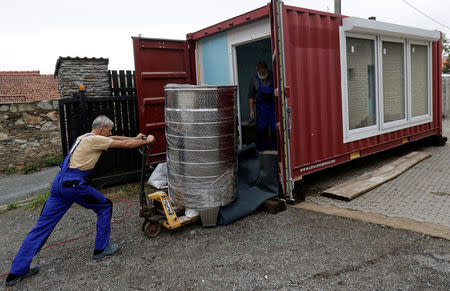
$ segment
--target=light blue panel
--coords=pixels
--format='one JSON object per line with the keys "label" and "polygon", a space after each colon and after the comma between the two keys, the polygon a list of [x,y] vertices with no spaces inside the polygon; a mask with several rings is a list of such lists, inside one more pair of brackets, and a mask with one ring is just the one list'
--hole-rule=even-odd
{"label": "light blue panel", "polygon": [[211,85],[231,85],[230,77],[227,46],[228,46],[226,33],[221,33],[216,35],[203,39],[200,44],[202,49],[203,59],[204,80],[206,84]]}

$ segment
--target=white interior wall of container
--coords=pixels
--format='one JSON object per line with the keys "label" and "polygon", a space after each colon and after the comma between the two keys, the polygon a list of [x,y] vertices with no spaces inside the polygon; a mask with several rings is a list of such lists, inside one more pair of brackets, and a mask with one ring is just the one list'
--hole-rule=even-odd
{"label": "white interior wall of container", "polygon": [[[260,40],[270,38],[271,33],[269,17],[267,17],[235,28],[200,39],[196,43],[196,56],[197,84],[202,85],[235,85],[239,87],[237,58],[236,47]],[[238,117],[239,129],[239,134],[242,136],[241,128],[242,104],[246,105],[247,96],[240,96],[238,91],[236,113]],[[244,117],[247,113],[248,107],[243,109]],[[243,86],[248,87],[248,84],[240,84]]]}

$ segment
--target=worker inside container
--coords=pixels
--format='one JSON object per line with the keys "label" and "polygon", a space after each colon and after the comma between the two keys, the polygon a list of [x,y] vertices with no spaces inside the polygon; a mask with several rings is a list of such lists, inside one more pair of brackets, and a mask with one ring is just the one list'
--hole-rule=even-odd
{"label": "worker inside container", "polygon": [[[271,150],[272,151],[277,150],[276,139],[276,122],[275,115],[274,92],[273,74],[272,73],[265,62],[258,62],[256,66],[256,75],[251,79],[248,92],[249,112],[250,121],[256,118],[256,145],[258,150],[261,151]],[[256,107],[256,117],[255,115],[255,111],[254,107]]]}

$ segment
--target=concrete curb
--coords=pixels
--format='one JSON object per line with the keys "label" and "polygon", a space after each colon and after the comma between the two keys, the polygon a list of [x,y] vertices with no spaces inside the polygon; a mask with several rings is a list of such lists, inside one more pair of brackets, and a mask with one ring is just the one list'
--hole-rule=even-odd
{"label": "concrete curb", "polygon": [[24,200],[19,201],[10,203],[6,205],[0,205],[0,211],[7,210],[8,205],[11,204],[16,204],[17,207],[22,207],[33,201],[33,199],[36,197],[34,196],[29,198],[28,198]]}
{"label": "concrete curb", "polygon": [[306,201],[290,207],[314,211],[330,215],[339,216],[371,223],[383,225],[398,229],[403,229],[412,231],[433,237],[443,238],[449,240],[450,240],[450,228],[436,223],[420,222],[411,219],[398,217],[388,217],[380,214],[363,212],[361,211],[344,209],[333,206],[325,205],[321,205],[308,201]]}

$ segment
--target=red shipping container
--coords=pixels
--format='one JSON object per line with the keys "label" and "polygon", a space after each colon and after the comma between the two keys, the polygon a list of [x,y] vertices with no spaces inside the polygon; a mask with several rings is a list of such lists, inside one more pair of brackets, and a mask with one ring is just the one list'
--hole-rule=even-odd
{"label": "red shipping container", "polygon": [[[188,35],[186,41],[179,41],[134,37],[133,41],[141,131],[147,134],[154,134],[158,142],[154,150],[153,162],[165,161],[164,112],[164,86],[169,83],[177,83],[223,85],[240,84],[243,67],[239,59],[239,54],[251,58],[244,50],[270,42],[268,59],[272,62],[276,92],[277,137],[279,166],[279,179],[286,199],[292,199],[293,183],[304,175],[358,158],[430,136],[442,134],[441,45],[439,32],[425,30],[283,5],[280,1],[273,1],[268,5]],[[242,100],[239,116],[241,126],[244,122],[246,96],[239,96]],[[358,92],[365,92],[364,98],[359,97]]]}

